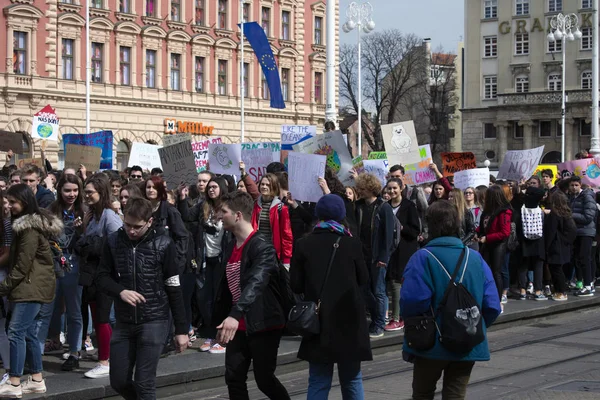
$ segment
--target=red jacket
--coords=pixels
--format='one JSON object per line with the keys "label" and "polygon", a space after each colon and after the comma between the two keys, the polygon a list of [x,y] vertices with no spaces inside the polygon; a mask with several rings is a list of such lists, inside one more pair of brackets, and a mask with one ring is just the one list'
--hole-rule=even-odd
{"label": "red jacket", "polygon": [[[291,227],[289,212],[288,208],[276,197],[271,203],[269,215],[272,235],[272,241],[279,259],[284,264],[289,264],[292,256],[292,251],[293,237]],[[262,208],[260,196],[254,205],[252,216],[252,224],[255,230],[258,230],[258,226],[260,215]]]}
{"label": "red jacket", "polygon": [[[512,216],[512,209],[507,209],[502,211],[496,216],[487,230],[486,237],[486,243],[497,243],[506,240],[510,236]],[[480,230],[483,230],[483,220],[480,224]]]}

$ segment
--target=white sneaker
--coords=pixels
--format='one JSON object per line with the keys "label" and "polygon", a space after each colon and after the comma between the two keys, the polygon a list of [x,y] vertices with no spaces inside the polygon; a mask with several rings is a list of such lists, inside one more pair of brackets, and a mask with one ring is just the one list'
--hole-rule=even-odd
{"label": "white sneaker", "polygon": [[7,373],[5,373],[2,378],[0,382],[0,386],[4,385],[8,380],[9,378],[9,374]]}
{"label": "white sneaker", "polygon": [[64,345],[66,342],[66,336],[64,332],[61,332],[60,335],[60,343]]}
{"label": "white sneaker", "polygon": [[84,375],[85,377],[93,379],[101,378],[109,376],[110,368],[109,366],[101,365],[103,364],[99,364],[91,370],[86,372]]}
{"label": "white sneaker", "polygon": [[226,353],[226,347],[222,346],[218,343],[214,343],[216,344],[213,344],[209,351],[210,354],[222,354]]}
{"label": "white sneaker", "polygon": [[0,386],[0,398],[22,398],[22,387],[21,385],[17,386],[13,386],[10,382],[11,381],[7,381],[6,383]]}
{"label": "white sneaker", "polygon": [[21,385],[22,387],[22,393],[24,394],[37,393],[45,393],[46,389],[45,380],[43,379],[39,382],[34,381],[30,375],[28,379],[28,380]]}

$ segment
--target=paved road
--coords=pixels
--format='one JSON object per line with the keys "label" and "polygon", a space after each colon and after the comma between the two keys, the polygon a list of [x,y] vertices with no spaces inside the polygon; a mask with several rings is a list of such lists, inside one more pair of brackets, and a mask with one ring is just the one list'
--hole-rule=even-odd
{"label": "paved road", "polygon": [[[492,357],[490,362],[476,364],[468,391],[468,399],[541,399],[545,400],[562,399],[600,399],[600,309],[581,312],[555,315],[551,318],[493,332],[489,335]],[[411,395],[412,366],[402,361],[401,352],[397,350],[376,355],[374,361],[363,364],[365,398],[370,400],[409,399]],[[305,399],[308,373],[304,371],[278,375],[294,400]],[[226,388],[222,386],[217,388],[164,398],[170,400],[228,399]],[[263,395],[252,381],[249,385],[251,399],[265,399]],[[339,388],[335,380],[329,399],[334,400],[341,399]]]}

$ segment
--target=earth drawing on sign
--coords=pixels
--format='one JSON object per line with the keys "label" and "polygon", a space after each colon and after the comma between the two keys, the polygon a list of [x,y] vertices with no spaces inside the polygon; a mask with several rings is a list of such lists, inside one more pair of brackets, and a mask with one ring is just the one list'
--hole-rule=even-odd
{"label": "earth drawing on sign", "polygon": [[227,152],[227,148],[226,147],[216,146],[214,150],[213,151],[213,156],[215,156],[217,161],[224,169],[228,169],[232,167],[233,164]]}
{"label": "earth drawing on sign", "polygon": [[313,154],[326,155],[327,157],[326,165],[330,167],[335,173],[339,172],[341,168],[341,162],[338,154],[330,145],[326,144],[327,145],[320,146]]}

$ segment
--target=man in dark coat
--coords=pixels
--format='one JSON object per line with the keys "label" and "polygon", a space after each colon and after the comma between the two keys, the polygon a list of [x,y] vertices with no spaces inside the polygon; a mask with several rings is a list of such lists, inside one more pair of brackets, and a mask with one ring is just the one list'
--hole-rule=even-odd
{"label": "man in dark coat", "polygon": [[54,202],[55,198],[53,193],[49,190],[40,185],[41,176],[42,174],[40,169],[36,165],[31,164],[26,167],[21,173],[21,182],[26,184],[30,187],[34,194],[39,207],[42,208],[47,208]]}

